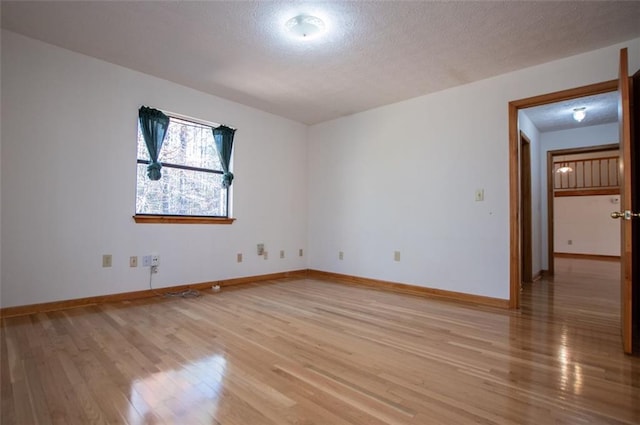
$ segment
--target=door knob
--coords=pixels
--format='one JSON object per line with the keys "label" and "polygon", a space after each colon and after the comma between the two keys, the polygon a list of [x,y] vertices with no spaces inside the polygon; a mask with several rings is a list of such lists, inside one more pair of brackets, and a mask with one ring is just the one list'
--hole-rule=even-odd
{"label": "door knob", "polygon": [[621,212],[615,211],[610,214],[611,218],[616,219],[620,218],[624,218],[625,220],[629,220],[634,217],[640,217],[640,213],[634,213],[628,210],[627,210],[623,212]]}

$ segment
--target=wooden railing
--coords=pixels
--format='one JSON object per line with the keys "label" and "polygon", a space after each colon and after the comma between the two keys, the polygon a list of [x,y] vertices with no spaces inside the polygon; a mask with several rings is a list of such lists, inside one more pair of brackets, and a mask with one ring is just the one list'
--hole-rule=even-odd
{"label": "wooden railing", "polygon": [[[615,194],[619,193],[619,160],[617,156],[604,157],[554,162],[553,170],[554,186],[554,196],[570,196],[608,194]],[[569,171],[562,172],[562,167],[569,167]]]}

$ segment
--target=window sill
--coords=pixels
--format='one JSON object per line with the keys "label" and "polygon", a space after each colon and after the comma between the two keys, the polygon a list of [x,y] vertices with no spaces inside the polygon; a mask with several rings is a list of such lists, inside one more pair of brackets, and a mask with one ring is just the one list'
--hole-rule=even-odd
{"label": "window sill", "polygon": [[136,223],[140,223],[147,224],[151,223],[160,224],[221,224],[225,225],[229,224],[233,224],[236,218],[207,217],[172,216],[150,215],[134,215],[133,218]]}

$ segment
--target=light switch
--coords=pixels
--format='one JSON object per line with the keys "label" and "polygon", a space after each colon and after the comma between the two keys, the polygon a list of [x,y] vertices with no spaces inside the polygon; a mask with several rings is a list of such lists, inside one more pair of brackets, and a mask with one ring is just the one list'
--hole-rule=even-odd
{"label": "light switch", "polygon": [[477,189],[475,193],[475,201],[477,202],[484,201],[484,189]]}

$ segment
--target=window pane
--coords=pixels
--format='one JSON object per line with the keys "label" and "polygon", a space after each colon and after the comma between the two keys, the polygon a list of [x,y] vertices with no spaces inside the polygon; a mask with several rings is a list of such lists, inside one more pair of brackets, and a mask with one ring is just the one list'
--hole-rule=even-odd
{"label": "window pane", "polygon": [[187,123],[171,118],[170,122],[162,149],[160,153],[160,162],[179,164],[202,168],[218,170],[222,169],[215,145],[211,127],[207,127],[196,124]]}
{"label": "window pane", "polygon": [[136,214],[181,215],[210,216],[227,217],[226,204],[226,190],[222,186],[222,175],[218,174],[175,169],[168,167],[162,167],[162,178],[158,181],[152,181],[147,178],[147,164],[138,164]]}
{"label": "window pane", "polygon": [[[212,128],[197,124],[193,124],[174,118],[170,118],[170,121],[160,154],[159,161],[168,163],[185,165],[221,171],[222,167],[219,158],[215,145],[212,133]],[[137,158],[148,160],[150,159],[142,133],[138,124],[138,147]]]}
{"label": "window pane", "polygon": [[137,147],[137,159],[150,160],[150,158],[141,129],[140,130],[140,125],[138,124]]}

